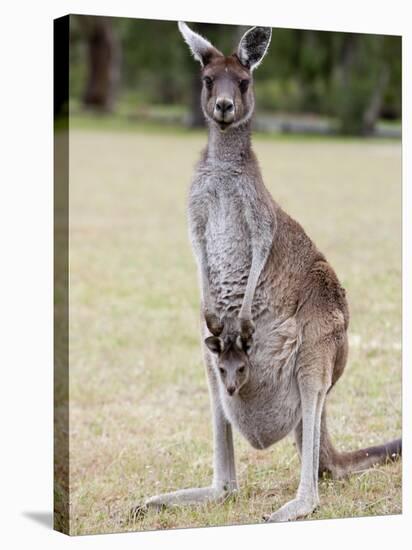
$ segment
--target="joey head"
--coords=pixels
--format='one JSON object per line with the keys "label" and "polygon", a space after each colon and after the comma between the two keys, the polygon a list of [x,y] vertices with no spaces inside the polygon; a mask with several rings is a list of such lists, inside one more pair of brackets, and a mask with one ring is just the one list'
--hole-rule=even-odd
{"label": "joey head", "polygon": [[207,347],[216,357],[215,365],[218,377],[221,383],[229,395],[232,396],[240,393],[242,388],[248,383],[251,365],[248,354],[251,344],[250,339],[243,338],[238,334],[228,335],[224,338],[220,336],[210,336],[205,339],[205,343]]}

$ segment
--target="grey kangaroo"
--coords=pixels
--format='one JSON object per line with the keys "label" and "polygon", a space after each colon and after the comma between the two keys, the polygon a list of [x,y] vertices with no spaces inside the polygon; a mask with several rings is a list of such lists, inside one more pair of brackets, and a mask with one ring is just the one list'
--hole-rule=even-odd
{"label": "grey kangaroo", "polygon": [[208,144],[197,167],[190,191],[188,212],[190,235],[198,267],[202,300],[201,322],[204,354],[212,407],[214,439],[214,476],[210,486],[186,489],[155,496],[146,501],[145,508],[222,501],[238,489],[232,435],[233,426],[257,449],[267,448],[293,431],[301,460],[301,475],[296,497],[268,516],[267,521],[287,521],[308,515],[319,505],[318,476],[326,471],[335,478],[394,459],[401,454],[401,440],[353,452],[339,453],[333,446],[327,431],[325,397],[344,371],[348,350],[347,334],[349,315],[345,293],[333,269],[302,228],[272,198],[264,185],[256,158],[251,148],[251,119],[254,108],[253,72],[267,52],[271,37],[271,28],[255,27],[245,32],[234,55],[225,56],[207,40],[193,31],[184,23],[179,23],[180,32],[201,66],[202,89],[201,103],[209,128]]}

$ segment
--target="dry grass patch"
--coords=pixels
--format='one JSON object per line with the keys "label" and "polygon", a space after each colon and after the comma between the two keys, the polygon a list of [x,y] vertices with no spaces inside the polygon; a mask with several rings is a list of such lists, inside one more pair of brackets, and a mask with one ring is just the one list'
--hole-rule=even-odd
{"label": "dry grass patch", "polygon": [[[71,532],[75,534],[260,522],[261,517],[293,497],[299,480],[299,461],[290,438],[263,452],[255,451],[236,435],[237,462],[241,491],[222,505],[151,512],[137,522],[127,521],[128,508],[154,493],[210,483],[212,450],[208,392],[199,348],[197,276],[187,236],[186,197],[192,169],[206,137],[197,135],[72,130],[70,144],[70,428]],[[300,222],[332,263],[348,293],[352,316],[350,328],[351,350],[347,371],[329,398],[330,429],[339,448],[355,448],[398,437],[401,430],[401,271],[400,214],[401,170],[400,144],[356,141],[254,140],[267,186],[283,207]],[[369,471],[339,482],[321,481],[321,508],[311,516],[315,519],[397,513],[401,511],[401,464],[396,464]]]}

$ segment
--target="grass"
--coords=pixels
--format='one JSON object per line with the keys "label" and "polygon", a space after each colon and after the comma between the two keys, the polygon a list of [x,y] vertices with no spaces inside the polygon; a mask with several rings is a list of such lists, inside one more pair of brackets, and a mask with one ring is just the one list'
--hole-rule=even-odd
{"label": "grass", "polygon": [[[198,321],[199,296],[195,266],[187,237],[186,197],[193,167],[206,138],[203,133],[146,131],[73,124],[70,139],[70,533],[77,534],[252,523],[293,497],[299,481],[299,461],[290,437],[266,451],[255,451],[236,433],[235,442],[240,493],[220,506],[210,505],[153,512],[136,521],[127,521],[129,507],[158,492],[210,483],[212,472],[212,444],[207,386],[199,346]],[[351,348],[347,370],[329,398],[329,427],[339,449],[357,448],[398,437],[401,431],[401,179],[400,142],[394,141],[272,139],[258,137],[254,142],[267,186],[281,205],[301,223],[333,265],[347,291],[351,310],[350,340]],[[370,470],[338,482],[323,480],[320,484],[321,507],[310,518],[316,519],[401,513],[401,462]]]}
{"label": "grass", "polygon": [[[97,129],[106,131],[139,132],[171,135],[204,136],[205,129],[193,129],[181,124],[180,119],[185,115],[185,110],[176,106],[163,107],[159,106],[152,106],[146,111],[138,111],[134,113],[123,109],[112,114],[108,113],[101,113],[84,110],[75,105],[70,111],[70,128],[93,130]],[[310,141],[331,142],[358,142],[359,138],[355,136],[339,134],[305,133],[269,131],[254,132],[261,140],[278,140],[284,142]],[[395,137],[379,137],[363,138],[362,143],[368,142],[391,143],[400,141]],[[388,122],[379,122],[378,126],[386,128],[397,127],[397,122]]]}

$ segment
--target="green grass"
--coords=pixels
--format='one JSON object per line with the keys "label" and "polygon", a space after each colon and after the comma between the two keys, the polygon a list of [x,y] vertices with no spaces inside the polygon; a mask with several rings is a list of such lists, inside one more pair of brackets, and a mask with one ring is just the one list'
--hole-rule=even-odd
{"label": "green grass", "polygon": [[[204,136],[205,129],[193,129],[178,122],[179,118],[183,117],[185,111],[180,108],[171,106],[166,107],[152,106],[145,111],[138,111],[134,113],[128,110],[120,109],[114,113],[101,113],[83,110],[80,106],[74,106],[70,112],[70,128],[97,131],[115,131],[140,133],[193,136]],[[355,143],[359,142],[359,138],[351,135],[311,133],[277,132],[259,131],[254,134],[262,140],[289,142],[313,141],[317,142],[336,142]],[[399,143],[398,137],[369,137],[362,139],[362,143]]]}
{"label": "green grass", "polygon": [[[208,393],[200,352],[197,275],[187,235],[186,198],[192,170],[206,137],[202,132],[146,130],[125,131],[121,128],[93,129],[92,123],[71,125],[70,150],[70,485],[71,534],[260,522],[261,517],[293,497],[299,481],[299,461],[290,437],[266,451],[255,451],[236,433],[235,440],[240,493],[222,505],[177,509],[149,514],[140,521],[126,521],[130,507],[159,492],[209,483],[212,475],[212,448]],[[278,202],[301,223],[333,265],[347,290],[351,311],[350,337],[351,348],[347,370],[329,398],[330,430],[339,449],[355,448],[398,437],[401,431],[401,232],[400,224],[401,178],[400,143],[395,141],[258,139],[254,141],[266,184]],[[314,519],[401,513],[401,463],[395,463],[335,483],[324,479],[320,484],[321,507],[310,517]]]}

